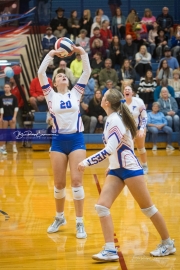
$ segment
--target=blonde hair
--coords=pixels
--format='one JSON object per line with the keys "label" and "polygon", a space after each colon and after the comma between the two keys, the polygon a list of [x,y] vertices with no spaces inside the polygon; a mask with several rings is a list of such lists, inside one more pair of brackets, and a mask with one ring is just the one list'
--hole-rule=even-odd
{"label": "blonde hair", "polygon": [[103,45],[103,41],[101,39],[97,38],[93,40],[95,41],[92,42],[92,48],[93,48],[97,47],[95,45],[96,41],[98,41],[100,45],[101,48]]}
{"label": "blonde hair", "polygon": [[86,11],[88,15],[87,18],[88,22],[90,20],[91,16],[91,11],[88,9],[83,10]]}
{"label": "blonde hair", "polygon": [[116,89],[109,89],[109,91],[107,95],[106,94],[106,99],[111,105],[111,109],[115,111],[115,112],[119,112],[122,118],[122,120],[127,129],[129,129],[133,138],[136,136],[137,129],[134,118],[133,117],[127,106],[123,103],[125,102],[123,95]]}
{"label": "blonde hair", "polygon": [[143,46],[140,46],[139,53],[141,53],[141,49],[144,48],[145,50],[145,56],[146,58],[148,54],[147,47],[145,45],[141,45]]}

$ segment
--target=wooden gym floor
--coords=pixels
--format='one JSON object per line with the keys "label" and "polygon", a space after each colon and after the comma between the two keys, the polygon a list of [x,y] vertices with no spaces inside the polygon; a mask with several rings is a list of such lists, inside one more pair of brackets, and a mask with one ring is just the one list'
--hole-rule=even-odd
{"label": "wooden gym floor", "polygon": [[[97,175],[101,188],[103,184],[105,168],[107,167],[108,162],[106,161],[85,170],[84,179],[84,186],[86,195],[84,216],[86,229],[88,234],[88,238],[84,240],[79,240],[75,238],[75,215],[69,179],[70,180],[69,169],[67,175],[67,192],[65,210],[65,215],[67,220],[67,224],[60,228],[60,232],[50,235],[46,233],[47,227],[52,223],[55,213],[55,208],[53,196],[53,178],[48,151],[34,152],[30,149],[20,149],[18,154],[11,154],[11,145],[9,145],[7,156],[0,155],[0,210],[5,211],[0,213],[0,269],[5,270],[9,269],[56,270],[81,270],[114,270],[118,269],[129,270],[157,270],[161,269],[166,270],[180,270],[180,151],[167,152],[166,150],[158,150],[156,154],[149,150],[148,151],[149,174],[145,177],[147,184],[155,204],[164,216],[172,238],[174,238],[177,250],[176,254],[167,257],[155,258],[149,256],[149,252],[154,249],[159,242],[160,238],[149,220],[141,212],[138,206],[127,189],[125,188],[114,204],[111,211],[114,222],[116,237],[116,241],[120,248],[122,255],[120,262],[108,263],[97,263],[91,259],[91,255],[100,251],[104,243],[99,221],[98,217],[95,211],[94,206],[98,197],[98,190],[93,175]],[[96,151],[87,151],[87,156]]]}

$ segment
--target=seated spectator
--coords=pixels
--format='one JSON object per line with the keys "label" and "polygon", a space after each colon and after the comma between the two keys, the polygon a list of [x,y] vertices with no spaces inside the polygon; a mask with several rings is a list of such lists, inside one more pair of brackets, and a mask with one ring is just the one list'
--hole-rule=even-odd
{"label": "seated spectator", "polygon": [[138,88],[138,92],[139,96],[144,102],[147,108],[149,104],[150,104],[154,101],[153,97],[153,93],[157,85],[156,79],[152,77],[154,76],[153,75],[152,71],[147,71],[144,78],[141,78],[140,83]]}
{"label": "seated spectator", "polygon": [[157,80],[160,85],[162,80],[163,79],[172,79],[173,77],[173,72],[172,68],[169,67],[167,61],[168,60],[163,60],[162,62],[161,60],[160,66],[157,72]]}
{"label": "seated spectator", "polygon": [[160,66],[162,60],[163,62],[164,58],[167,62],[169,67],[173,69],[173,70],[175,69],[179,69],[179,65],[177,60],[176,58],[171,56],[171,49],[169,47],[165,47],[164,52],[165,57],[161,59],[160,63],[159,64],[158,69]]}
{"label": "seated spectator", "polygon": [[53,34],[52,36],[52,28],[48,26],[46,29],[46,33],[43,38],[42,42],[43,54],[46,55],[49,51],[50,50],[53,48],[54,48],[55,43],[57,39]]}
{"label": "seated spectator", "polygon": [[136,78],[136,73],[134,69],[131,65],[129,60],[127,59],[125,59],[122,67],[120,70],[119,76],[121,85],[122,86],[121,88],[121,92],[123,88],[124,88],[125,84],[130,86],[133,86],[135,82]]}
{"label": "seated spectator", "polygon": [[167,46],[168,41],[168,37],[165,35],[165,31],[161,29],[159,31],[158,29],[158,34],[155,38],[155,41],[156,47],[154,51],[153,57],[158,59],[159,62],[162,57],[163,55],[164,57],[164,49],[169,46]]}
{"label": "seated spectator", "polygon": [[176,58],[180,51],[180,26],[179,24],[176,28],[175,33],[174,37],[173,35],[171,41],[171,45],[173,57],[174,57]]}
{"label": "seated spectator", "polygon": [[116,14],[117,15],[113,16],[112,21],[112,25],[111,23],[112,27],[113,35],[116,35],[122,39],[125,39],[125,24],[126,20],[125,16],[122,15],[122,12],[120,8],[116,8]]}
{"label": "seated spectator", "polygon": [[89,133],[90,129],[90,123],[91,119],[89,115],[88,114],[88,110],[89,104],[88,106],[89,101],[88,104],[86,100],[85,102],[84,95],[84,93],[81,97],[80,104],[80,112],[82,120],[84,127],[84,133]]}
{"label": "seated spectator", "polygon": [[94,133],[96,127],[102,129],[103,131],[103,127],[106,121],[107,117],[106,113],[102,107],[101,108],[102,95],[100,90],[97,90],[94,95],[94,97],[90,100],[88,110],[88,114],[91,118],[90,123],[90,133]]}
{"label": "seated spectator", "polygon": [[157,86],[154,91],[154,101],[157,101],[159,99],[160,95],[160,94],[162,87],[166,87],[168,90],[169,94],[173,97],[175,97],[174,90],[171,86],[168,85],[168,80],[166,79],[162,79],[161,84],[162,85]]}
{"label": "seated spectator", "polygon": [[167,120],[168,126],[174,129],[175,132],[179,132],[180,129],[179,124],[180,126],[179,117],[177,114],[178,110],[178,105],[175,99],[172,97],[170,95],[167,88],[165,87],[164,86],[161,90],[160,95],[160,99],[159,97],[158,102],[160,105],[160,110],[165,116]]}
{"label": "seated spectator", "polygon": [[111,44],[112,40],[112,33],[110,29],[109,28],[109,21],[106,20],[102,22],[100,32],[101,36],[108,41],[108,44]]}
{"label": "seated spectator", "polygon": [[173,72],[173,77],[172,79],[168,79],[168,82],[169,86],[173,87],[173,88],[175,92],[175,96],[176,100],[178,103],[179,105],[180,101],[180,71],[177,69],[176,68]]}
{"label": "seated spectator", "polygon": [[57,39],[58,39],[62,37],[65,37],[67,32],[67,28],[66,30],[62,24],[60,24],[56,27],[56,31],[55,29],[53,33],[54,35]]}
{"label": "seated spectator", "polygon": [[105,60],[105,68],[100,71],[99,76],[99,82],[101,91],[105,86],[106,84],[107,79],[108,80],[112,80],[113,82],[113,88],[115,88],[119,90],[121,89],[119,88],[121,87],[117,86],[118,82],[118,77],[117,73],[112,67],[112,60],[108,58],[108,59]]}
{"label": "seated spectator", "polygon": [[[38,106],[40,104],[46,104],[46,102],[40,83],[38,77],[35,78],[31,81],[29,91],[30,95],[29,102],[32,107],[36,112],[39,111]],[[52,82],[50,78],[48,78],[48,81],[51,87],[52,87]]]}
{"label": "seated spectator", "polygon": [[148,8],[146,8],[144,12],[144,16],[141,20],[141,23],[146,25],[148,32],[152,29],[153,29],[153,23],[156,22],[156,18],[152,15],[152,11]]}
{"label": "seated spectator", "polygon": [[101,17],[100,16],[96,16],[95,18],[95,22],[92,24],[91,28],[90,37],[93,37],[94,33],[94,28],[97,27],[100,29],[101,27]]}
{"label": "seated spectator", "polygon": [[142,45],[140,48],[139,52],[138,53],[137,52],[135,56],[136,62],[135,69],[137,73],[138,73],[140,77],[144,77],[146,73],[148,70],[152,70],[151,63],[151,54],[147,52],[147,50],[146,46]]}
{"label": "seated spectator", "polygon": [[90,62],[91,67],[94,71],[94,69],[99,69],[99,72],[103,67],[104,69],[104,61],[102,60],[102,56],[101,52],[96,52]]}
{"label": "seated spectator", "polygon": [[[10,78],[11,94],[17,98],[18,106],[19,109],[18,110],[16,119],[19,126],[19,128],[24,128],[23,119],[23,112],[24,102],[18,87],[15,80],[14,81],[14,77]],[[24,87],[22,86],[21,86],[23,91],[24,91]]]}
{"label": "seated spectator", "polygon": [[123,46],[123,52],[124,58],[129,60],[131,65],[134,66],[135,62],[135,56],[137,52],[137,45],[134,43],[131,35],[127,35],[126,38],[126,42]]}
{"label": "seated spectator", "polygon": [[54,82],[54,79],[60,69],[61,69],[61,73],[63,69],[64,73],[69,80],[72,86],[75,84],[75,79],[72,72],[70,68],[67,67],[67,63],[63,60],[62,59],[59,63],[59,67],[55,69],[53,73],[52,79]]}
{"label": "seated spectator", "polygon": [[77,12],[78,11],[75,10],[71,11],[70,19],[69,17],[67,24],[68,26],[68,32],[70,35],[71,40],[73,40],[74,41],[79,34],[80,26],[79,19],[77,17]]}
{"label": "seated spectator", "polygon": [[150,52],[152,56],[154,54],[154,50],[156,46],[155,41],[155,37],[158,36],[158,27],[159,27],[156,21],[152,23],[154,24],[152,25],[153,27],[149,32],[148,36],[148,40],[150,48]]}
{"label": "seated spectator", "polygon": [[162,12],[161,14],[157,16],[156,20],[159,25],[159,27],[165,31],[165,33],[170,34],[170,37],[172,37],[173,33],[173,24],[174,24],[172,16],[168,14],[169,10],[168,7],[163,7]]}
{"label": "seated spectator", "polygon": [[104,89],[102,89],[102,96],[104,96],[104,95],[108,89],[112,89],[113,87],[113,81],[109,80],[107,80],[106,83],[106,85]]}
{"label": "seated spectator", "polygon": [[112,42],[109,49],[110,49],[110,57],[112,61],[112,64],[113,68],[117,68],[115,67],[118,66],[118,70],[121,65],[122,67],[123,59],[123,53],[122,46],[118,37],[119,36],[114,36],[112,40]]}
{"label": "seated spectator", "polygon": [[86,37],[87,33],[87,30],[83,29],[80,30],[80,34],[77,38],[76,36],[75,44],[78,45],[79,45],[89,54],[90,52],[90,46],[89,41],[90,41],[89,37]]}
{"label": "seated spectator", "polygon": [[155,151],[157,150],[157,144],[158,134],[159,132],[163,132],[167,134],[167,143],[166,150],[174,150],[174,149],[171,144],[172,144],[172,129],[168,126],[167,125],[167,120],[162,112],[159,111],[160,107],[158,102],[154,102],[152,107],[152,111],[148,113],[148,118],[147,122],[148,132],[152,134],[152,138],[153,146],[152,150]]}
{"label": "seated spectator", "polygon": [[82,62],[82,61],[81,57],[79,53],[76,53],[76,57],[75,60],[72,61],[70,67],[71,70],[75,79],[74,84],[77,82],[81,75],[83,71]]}
{"label": "seated spectator", "polygon": [[51,28],[52,26],[52,31],[55,31],[60,23],[62,25],[64,29],[67,29],[67,18],[64,17],[64,11],[66,11],[62,8],[60,7],[56,9],[56,12],[57,16],[52,19],[50,23]]}
{"label": "seated spectator", "polygon": [[80,24],[80,29],[85,29],[87,32],[87,37],[90,37],[91,28],[93,21],[92,17],[91,16],[91,11],[88,9],[87,9],[83,11],[83,15],[80,20],[79,22]]}
{"label": "seated spectator", "polygon": [[142,45],[146,45],[146,46],[150,45],[148,43],[148,34],[147,29],[145,24],[139,23],[139,21],[138,21],[136,22],[135,22],[132,28],[136,36],[135,35],[134,41],[137,45],[137,49],[139,50]]}
{"label": "seated spectator", "polygon": [[92,44],[95,38],[96,39],[97,38],[102,40],[103,44],[103,47],[106,49],[108,49],[109,45],[107,40],[103,38],[100,32],[100,28],[96,27],[95,27],[93,31],[94,35],[90,38],[90,48],[92,51]]}
{"label": "seated spectator", "polygon": [[[137,20],[138,15],[136,10],[135,9],[131,9],[126,20],[126,24],[129,24],[133,25]],[[140,19],[139,20],[140,22]]]}
{"label": "seated spectator", "polygon": [[[97,9],[95,14],[96,16],[100,16],[101,18],[101,22],[103,22],[105,20],[110,21],[107,15],[104,15],[104,11],[101,9]],[[93,22],[97,21],[96,20],[96,19],[94,16]]]}
{"label": "seated spectator", "polygon": [[90,100],[93,98],[96,86],[96,82],[94,78],[93,79],[92,75],[91,73],[91,77],[88,81],[87,86],[86,84],[83,96],[83,101],[87,104],[89,104]]}
{"label": "seated spectator", "polygon": [[104,47],[103,46],[103,41],[101,39],[97,38],[93,40],[92,45],[91,54],[91,58],[93,58],[93,56],[97,53],[101,53],[101,54],[104,60],[106,57],[106,51]]}

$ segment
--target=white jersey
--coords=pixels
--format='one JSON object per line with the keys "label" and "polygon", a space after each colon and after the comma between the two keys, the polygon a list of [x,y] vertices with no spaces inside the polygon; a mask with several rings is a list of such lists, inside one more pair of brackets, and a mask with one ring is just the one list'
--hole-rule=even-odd
{"label": "white jersey", "polygon": [[108,157],[109,159],[109,169],[113,169],[124,168],[130,170],[138,170],[142,169],[134,153],[134,146],[132,138],[130,131],[126,129],[123,123],[119,114],[115,112],[108,116],[108,117],[106,121],[105,128],[104,127],[103,139],[105,146],[105,148],[97,153],[89,157],[83,161],[84,165],[86,166],[90,166],[98,163],[102,161]]}
{"label": "white jersey", "polygon": [[143,130],[146,128],[147,122],[147,114],[146,107],[142,99],[136,97],[132,97],[132,102],[129,104],[128,104],[125,102],[126,105],[129,109],[133,116],[135,121],[138,128],[138,129]]}
{"label": "white jersey", "polygon": [[49,111],[54,122],[53,127],[53,132],[64,134],[70,134],[84,131],[84,127],[82,121],[80,113],[80,109],[79,107],[81,96],[88,81],[91,71],[89,63],[88,54],[81,55],[82,60],[83,64],[83,72],[81,76],[75,86],[71,90],[64,94],[56,93],[50,86],[45,72],[49,63],[53,58],[47,54],[42,63],[38,71],[38,75],[40,83],[42,87],[43,93],[46,99]]}

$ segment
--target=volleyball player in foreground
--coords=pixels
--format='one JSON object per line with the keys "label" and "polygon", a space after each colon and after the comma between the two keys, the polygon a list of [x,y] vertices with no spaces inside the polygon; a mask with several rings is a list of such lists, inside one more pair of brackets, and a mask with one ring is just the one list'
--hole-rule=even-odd
{"label": "volleyball player in foreground", "polygon": [[81,96],[88,81],[91,71],[88,56],[82,47],[77,47],[73,45],[73,52],[79,53],[81,56],[83,64],[83,72],[76,85],[72,88],[71,92],[68,88],[69,83],[68,79],[64,73],[58,73],[55,78],[54,85],[57,90],[57,94],[50,86],[45,72],[48,65],[52,60],[55,55],[59,56],[59,51],[51,50],[44,59],[38,71],[38,75],[48,107],[50,113],[53,120],[53,133],[51,151],[50,155],[54,176],[54,193],[56,208],[56,214],[54,222],[49,227],[47,231],[49,233],[54,233],[58,231],[60,226],[66,224],[66,220],[64,214],[64,207],[66,192],[66,172],[68,161],[70,169],[72,190],[76,215],[76,231],[77,229],[76,238],[87,238],[83,222],[83,214],[84,192],[82,181],[82,172],[78,171],[78,163],[86,157],[86,150],[82,131],[84,130],[82,120],[80,115],[79,106]]}
{"label": "volleyball player in foreground", "polygon": [[175,253],[176,249],[174,246],[174,241],[170,239],[169,234],[164,219],[152,201],[145,182],[143,174],[143,170],[139,162],[134,153],[133,139],[136,135],[137,128],[132,115],[126,105],[122,95],[120,92],[114,89],[110,89],[105,94],[102,100],[101,105],[108,115],[105,126],[103,137],[105,148],[97,153],[80,162],[78,166],[79,171],[84,171],[85,167],[93,165],[98,163],[109,157],[109,166],[104,186],[103,186],[102,191],[95,207],[100,220],[105,242],[104,250],[92,256],[94,260],[107,262],[108,261],[115,261],[119,259],[114,242],[114,235],[112,217],[111,219],[110,210],[111,206],[124,187],[126,185],[139,205],[143,213],[148,217],[149,217],[160,235],[162,240],[161,244],[153,251],[149,253],[153,256],[164,256]]}

